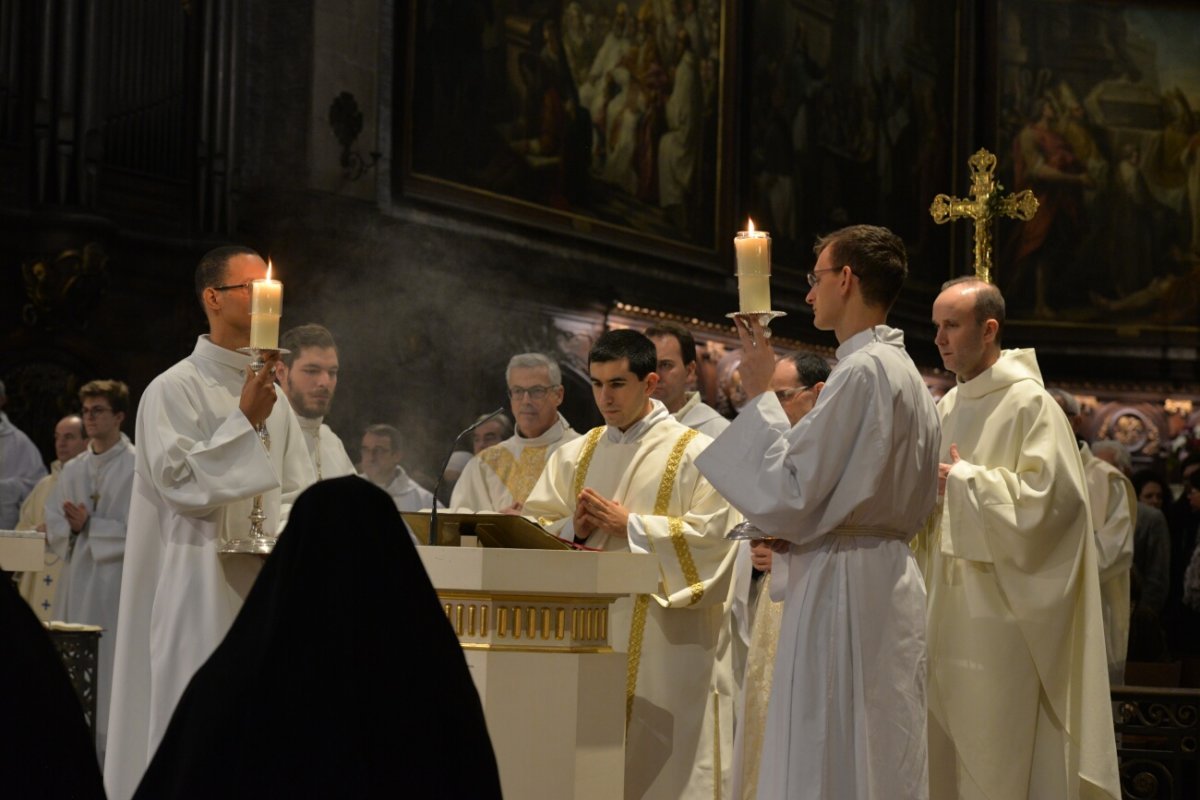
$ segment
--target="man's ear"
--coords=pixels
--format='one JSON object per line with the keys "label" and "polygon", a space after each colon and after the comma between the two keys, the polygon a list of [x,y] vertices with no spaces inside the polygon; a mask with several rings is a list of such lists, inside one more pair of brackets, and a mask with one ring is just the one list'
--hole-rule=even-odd
{"label": "man's ear", "polygon": [[819,396],[825,385],[825,381],[819,381],[811,387],[813,389],[815,398],[819,398]]}
{"label": "man's ear", "polygon": [[999,329],[999,324],[995,319],[989,318],[984,322],[984,341],[990,344],[994,342]]}
{"label": "man's ear", "polygon": [[648,397],[655,389],[660,379],[659,375],[655,372],[649,372],[646,378],[646,393]]}

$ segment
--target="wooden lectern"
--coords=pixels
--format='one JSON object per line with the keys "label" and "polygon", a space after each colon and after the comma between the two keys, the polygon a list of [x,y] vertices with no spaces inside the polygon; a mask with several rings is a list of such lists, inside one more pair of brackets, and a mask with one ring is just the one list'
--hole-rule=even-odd
{"label": "wooden lectern", "polygon": [[[506,800],[582,799],[610,800],[624,793],[624,758],[626,653],[614,652],[609,637],[610,604],[622,596],[657,591],[659,581],[657,561],[649,555],[617,552],[578,552],[529,521],[512,515],[439,515],[442,541],[475,536],[480,547],[424,546],[417,548],[448,618],[460,640],[483,705]],[[428,529],[425,515],[403,514],[419,539]],[[505,546],[513,542],[550,549],[521,549]]]}

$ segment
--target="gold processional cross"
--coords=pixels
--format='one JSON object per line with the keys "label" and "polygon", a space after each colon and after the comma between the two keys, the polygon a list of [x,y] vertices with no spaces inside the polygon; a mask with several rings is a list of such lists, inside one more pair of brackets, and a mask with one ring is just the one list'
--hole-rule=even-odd
{"label": "gold processional cross", "polygon": [[992,224],[995,217],[1004,216],[1025,221],[1032,219],[1038,208],[1038,201],[1029,189],[1002,197],[997,193],[1004,189],[996,184],[994,174],[997,160],[995,155],[982,148],[968,159],[972,179],[970,200],[938,194],[930,207],[931,216],[937,224],[962,218],[971,218],[974,223],[974,266],[977,279],[991,283],[992,259]]}

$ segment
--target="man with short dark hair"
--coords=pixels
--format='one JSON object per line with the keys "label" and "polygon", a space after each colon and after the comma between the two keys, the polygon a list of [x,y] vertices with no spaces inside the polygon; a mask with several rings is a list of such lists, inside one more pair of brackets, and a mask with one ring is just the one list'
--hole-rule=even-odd
{"label": "man with short dark hair", "polygon": [[664,321],[647,328],[643,333],[654,342],[658,356],[658,361],[655,371],[660,377],[654,395],[655,399],[660,400],[671,414],[682,424],[716,438],[730,423],[714,409],[703,402],[699,392],[692,390],[696,377],[697,365],[697,349],[693,336],[687,328],[674,322]]}
{"label": "man with short dark hair", "polygon": [[629,330],[612,330],[600,335],[588,357],[595,401],[607,424],[555,450],[526,502],[524,512],[561,537],[597,549],[648,553],[658,560],[662,580],[657,594],[614,602],[611,621],[612,646],[629,652],[625,796],[652,799],[728,796],[732,747],[734,683],[727,630],[735,548],[723,536],[740,518],[694,467],[695,460],[710,438],[679,423],[653,395],[657,382],[655,345],[642,334]]}
{"label": "man with short dark hair", "polygon": [[89,438],[85,451],[67,463],[46,507],[47,547],[67,563],[58,601],[59,619],[67,622],[101,626],[106,631],[100,640],[96,686],[97,692],[96,743],[102,764],[105,753],[112,673],[127,527],[136,457],[133,445],[121,429],[129,404],[128,386],[117,380],[92,380],[79,390],[83,421]]}
{"label": "man with short dark hair", "polygon": [[414,512],[432,508],[433,496],[431,492],[418,484],[408,475],[401,465],[403,457],[402,436],[397,428],[384,424],[372,424],[365,429],[362,440],[360,453],[361,475],[387,492],[392,498],[400,512]]}
{"label": "man with short dark hair", "polygon": [[47,472],[38,449],[27,435],[14,426],[3,411],[7,398],[5,384],[0,380],[0,529],[12,529],[18,520],[21,503],[39,481]]}
{"label": "man with short dark hair", "polygon": [[557,448],[579,436],[558,411],[564,396],[561,369],[554,360],[541,353],[521,353],[511,358],[505,371],[512,413],[517,422],[516,434],[481,451],[468,462],[454,488],[450,504],[451,509],[461,512],[519,512],[542,471],[547,459]]}
{"label": "man with short dark hair", "polygon": [[339,379],[340,369],[337,347],[330,330],[316,324],[308,324],[287,330],[280,339],[280,348],[290,352],[282,353],[277,368],[277,376],[304,432],[317,480],[354,474],[356,470],[341,440],[323,420],[329,412]]}
{"label": "man with short dark hair", "polygon": [[944,508],[920,549],[928,592],[930,798],[993,797],[1120,797],[1106,660],[1097,556],[1087,486],[1079,450],[1067,419],[1045,389],[1033,350],[1000,350],[1005,301],[996,286],[968,277],[947,282],[933,304],[936,343],[946,369],[955,373],[959,382],[939,401],[943,446],[939,471]]}
{"label": "man with short dark hair", "polygon": [[[60,419],[54,427],[55,459],[51,464],[50,474],[41,479],[22,503],[20,517],[16,526],[16,530],[35,530],[46,533],[45,514],[46,504],[58,482],[63,466],[86,448],[88,442],[83,420],[79,415],[71,414]],[[38,571],[21,573],[18,580],[20,594],[29,604],[41,621],[48,622],[62,617],[55,614],[59,585],[61,581],[64,562],[52,549],[46,549],[44,559],[44,568]]]}
{"label": "man with short dark hair", "polygon": [[904,348],[903,333],[885,323],[908,271],[904,243],[888,229],[862,225],[844,228],[818,240],[816,265],[808,277],[815,326],[838,336],[837,361],[811,411],[793,426],[776,393],[768,391],[777,360],[756,317],[739,317],[738,333],[744,347],[740,374],[749,400],[731,425],[698,459],[698,468],[773,544],[777,559],[787,564],[786,599],[758,778],[759,796],[870,799],[923,797],[926,793],[925,592],[909,543],[927,519],[935,501],[939,434],[933,399]]}
{"label": "man with short dark hair", "polygon": [[[219,555],[222,542],[248,537],[254,496],[262,494],[266,532],[280,532],[295,497],[315,479],[301,428],[273,379],[277,357],[268,354],[258,374],[250,370],[250,357],[238,350],[250,345],[250,281],[265,278],[267,264],[249,247],[219,247],[202,257],[196,271],[196,295],[206,315],[210,333],[200,336],[191,355],[155,378],[142,395],[136,422],[136,460],[119,613],[105,777],[108,797],[121,800],[133,794],[189,680],[226,634],[262,566],[259,557]],[[264,425],[271,443],[268,451],[256,429]]]}

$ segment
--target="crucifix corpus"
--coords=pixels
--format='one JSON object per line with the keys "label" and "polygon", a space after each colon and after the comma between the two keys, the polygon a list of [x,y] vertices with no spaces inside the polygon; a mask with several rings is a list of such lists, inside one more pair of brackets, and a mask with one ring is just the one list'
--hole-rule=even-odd
{"label": "crucifix corpus", "polygon": [[966,217],[974,221],[974,266],[976,277],[985,282],[991,282],[992,260],[992,221],[1000,215],[1025,221],[1032,219],[1038,208],[1038,201],[1030,190],[1024,190],[1019,193],[1001,196],[996,192],[1003,189],[995,183],[994,173],[997,161],[996,156],[982,148],[968,159],[972,180],[970,198],[966,199],[937,194],[929,210],[936,224]]}

